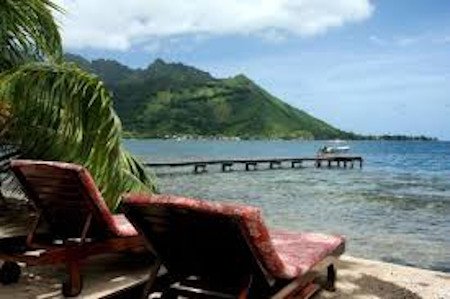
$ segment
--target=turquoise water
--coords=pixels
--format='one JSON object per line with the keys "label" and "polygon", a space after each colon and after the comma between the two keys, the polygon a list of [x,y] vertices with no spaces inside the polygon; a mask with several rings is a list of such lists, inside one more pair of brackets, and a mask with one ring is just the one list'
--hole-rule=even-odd
{"label": "turquoise water", "polygon": [[[362,155],[365,160],[363,169],[317,169],[310,167],[295,169],[286,168],[279,170],[263,170],[255,172],[236,171],[222,174],[218,168],[208,167],[208,174],[192,175],[192,167],[178,169],[154,169],[161,192],[191,196],[214,200],[239,202],[258,206],[263,209],[267,223],[272,227],[345,234],[348,239],[347,253],[351,255],[450,272],[450,142],[399,142],[357,141],[349,143],[353,153]],[[312,156],[324,142],[300,141],[192,141],[154,140],[127,140],[126,147],[148,162],[196,160],[203,159],[284,157]]]}

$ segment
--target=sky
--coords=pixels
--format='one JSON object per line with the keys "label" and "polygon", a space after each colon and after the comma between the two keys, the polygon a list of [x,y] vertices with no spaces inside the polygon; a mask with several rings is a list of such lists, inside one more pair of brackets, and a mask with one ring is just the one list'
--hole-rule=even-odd
{"label": "sky", "polygon": [[341,129],[362,134],[392,134],[425,135],[450,141],[450,0],[201,0],[95,0],[56,0],[65,10],[65,15],[57,15],[62,31],[64,49],[68,52],[80,54],[89,59],[105,58],[114,59],[133,68],[145,68],[158,57],[170,62],[181,62],[208,71],[218,77],[230,77],[242,73],[282,100],[315,116]]}

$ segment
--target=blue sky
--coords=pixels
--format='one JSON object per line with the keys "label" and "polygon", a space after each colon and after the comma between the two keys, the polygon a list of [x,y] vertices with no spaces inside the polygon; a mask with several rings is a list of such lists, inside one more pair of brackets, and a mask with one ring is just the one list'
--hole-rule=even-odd
{"label": "blue sky", "polygon": [[194,0],[153,1],[141,0],[118,1],[58,0],[68,13],[60,18],[66,51],[80,54],[90,59],[111,58],[133,67],[145,67],[159,56],[168,61],[178,61],[204,69],[219,77],[228,77],[241,73],[245,74],[277,97],[342,129],[365,134],[422,134],[450,141],[450,2],[446,0],[333,0],[230,0],[226,1]]}

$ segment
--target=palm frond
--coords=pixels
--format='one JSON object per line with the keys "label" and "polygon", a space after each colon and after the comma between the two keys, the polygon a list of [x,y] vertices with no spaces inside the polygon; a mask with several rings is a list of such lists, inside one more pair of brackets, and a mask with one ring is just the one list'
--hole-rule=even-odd
{"label": "palm frond", "polygon": [[122,129],[120,120],[112,108],[111,96],[103,84],[97,77],[83,71],[72,64],[30,63],[0,74],[0,98],[7,102],[9,111],[8,130],[3,137],[7,143],[12,144],[20,150],[23,157],[35,159],[56,160],[79,163],[88,168],[93,175],[111,209],[116,209],[120,194],[129,191],[153,191],[154,187],[141,165],[123,149],[121,142]]}
{"label": "palm frond", "polygon": [[60,58],[62,53],[61,38],[52,14],[54,12],[63,12],[60,8],[50,0],[0,0],[0,72],[1,72],[28,61],[40,60],[52,58]]}

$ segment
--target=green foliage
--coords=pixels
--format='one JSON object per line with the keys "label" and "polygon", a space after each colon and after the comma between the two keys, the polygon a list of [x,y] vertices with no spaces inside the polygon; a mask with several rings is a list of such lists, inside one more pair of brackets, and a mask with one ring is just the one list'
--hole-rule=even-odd
{"label": "green foliage", "polygon": [[9,99],[11,116],[8,132],[5,137],[16,145],[27,158],[50,160],[61,160],[75,162],[83,165],[90,169],[110,207],[115,208],[120,194],[130,190],[151,191],[151,185],[140,165],[127,153],[123,151],[121,144],[121,123],[112,108],[110,95],[98,78],[83,71],[71,64],[29,63],[9,72],[5,72],[0,78],[2,82],[0,90],[0,98]]}
{"label": "green foliage", "polygon": [[61,11],[58,7],[49,0],[22,0],[18,1],[12,0],[0,0],[0,72],[7,70],[15,66],[28,61],[56,58],[60,57],[62,52],[61,41],[57,26],[53,19],[52,11]]}
{"label": "green foliage", "polygon": [[20,152],[22,158],[65,161],[79,163],[89,169],[93,176],[110,208],[115,209],[123,192],[134,190],[152,192],[154,188],[141,165],[121,147],[122,128],[121,123],[112,107],[111,95],[97,76],[91,75],[74,64],[62,63],[60,36],[51,12],[60,9],[49,0],[0,0],[0,145],[12,146]]}
{"label": "green foliage", "polygon": [[163,137],[167,135],[236,136],[247,138],[299,138],[306,139],[353,138],[351,134],[341,131],[274,97],[243,75],[228,79],[216,79],[207,73],[182,64],[166,63],[158,59],[146,69],[133,70],[113,61],[97,60],[91,63],[71,54],[70,59],[78,63],[83,67],[97,73],[114,92],[116,100],[114,104],[129,136],[148,137]]}

